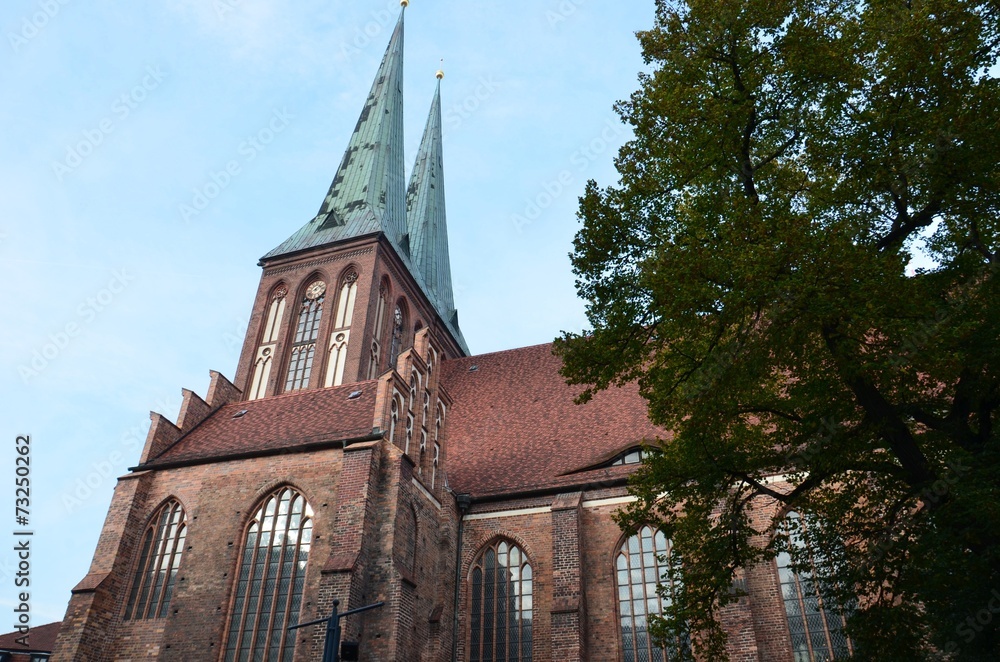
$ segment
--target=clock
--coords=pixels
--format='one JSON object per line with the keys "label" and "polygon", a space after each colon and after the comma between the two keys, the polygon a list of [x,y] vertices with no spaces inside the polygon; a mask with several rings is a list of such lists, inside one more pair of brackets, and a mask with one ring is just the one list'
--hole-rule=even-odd
{"label": "clock", "polygon": [[312,300],[318,299],[320,297],[325,293],[326,287],[325,283],[321,281],[315,281],[306,289],[306,298]]}

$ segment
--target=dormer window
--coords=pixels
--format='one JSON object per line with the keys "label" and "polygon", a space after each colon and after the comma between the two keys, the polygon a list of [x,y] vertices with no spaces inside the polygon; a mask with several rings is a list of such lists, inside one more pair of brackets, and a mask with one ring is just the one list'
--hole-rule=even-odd
{"label": "dormer window", "polygon": [[607,466],[615,466],[639,464],[642,460],[648,456],[647,451],[641,448],[632,448],[620,454],[608,463]]}

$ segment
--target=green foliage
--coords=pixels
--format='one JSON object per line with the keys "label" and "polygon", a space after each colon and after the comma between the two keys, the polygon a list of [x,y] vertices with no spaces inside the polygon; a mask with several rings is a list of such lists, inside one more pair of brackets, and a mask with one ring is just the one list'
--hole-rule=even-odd
{"label": "green foliage", "polygon": [[[631,488],[640,500],[622,516],[623,525],[660,521],[682,556],[684,590],[656,628],[668,638],[693,629],[696,648],[708,659],[724,659],[725,637],[717,621],[736,570],[772,559],[782,544],[777,520],[789,509],[805,514],[810,524],[809,543],[824,560],[817,579],[829,604],[855,605],[848,626],[858,659],[997,659],[1000,654],[1000,613],[987,624],[975,620],[1000,588],[1000,442],[998,438],[1000,303],[1000,83],[997,79],[1000,5],[994,0],[875,0],[866,4],[833,0],[658,0],[656,27],[638,35],[653,72],[640,76],[641,89],[617,108],[636,134],[618,155],[619,185],[602,188],[590,181],[581,202],[579,230],[571,257],[594,331],[557,340],[568,380],[594,390],[637,379],[655,421],[674,433],[637,473]],[[933,257],[933,267],[907,270],[917,250]],[[765,480],[785,474],[787,484]]]}

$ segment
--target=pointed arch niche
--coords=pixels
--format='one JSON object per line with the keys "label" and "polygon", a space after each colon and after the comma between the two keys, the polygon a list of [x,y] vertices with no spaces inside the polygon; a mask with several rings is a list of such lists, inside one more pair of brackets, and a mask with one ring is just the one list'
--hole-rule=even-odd
{"label": "pointed arch niche", "polygon": [[287,627],[298,622],[312,537],[313,510],[301,493],[286,485],[270,493],[259,505],[247,526],[242,548],[230,614],[225,657],[225,662],[248,662],[255,660],[292,661],[296,636],[288,632]]}
{"label": "pointed arch niche", "polygon": [[375,379],[380,372],[384,340],[383,336],[390,290],[390,283],[388,277],[384,277],[380,283],[378,297],[375,312],[369,360],[367,379]]}
{"label": "pointed arch niche", "polygon": [[288,289],[284,283],[280,283],[271,290],[264,320],[263,328],[254,361],[254,366],[248,393],[248,400],[254,400],[265,396],[277,346],[286,304]]}
{"label": "pointed arch niche", "polygon": [[397,360],[402,349],[406,341],[408,322],[408,308],[405,299],[400,298],[396,303],[393,313],[390,337],[390,344],[389,367],[395,369]]}
{"label": "pointed arch niche", "polygon": [[329,340],[327,364],[324,386],[338,386],[343,384],[347,355],[358,285],[358,271],[353,266],[344,271],[339,280],[339,288],[338,299]]}

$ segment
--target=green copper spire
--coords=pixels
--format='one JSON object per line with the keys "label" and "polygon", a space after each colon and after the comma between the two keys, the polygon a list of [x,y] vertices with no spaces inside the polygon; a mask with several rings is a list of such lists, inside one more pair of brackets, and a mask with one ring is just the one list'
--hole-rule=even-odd
{"label": "green copper spire", "polygon": [[444,319],[449,320],[456,314],[454,304],[449,256],[443,169],[440,83],[443,73],[438,71],[438,82],[416,160],[407,190],[407,218],[411,261],[423,280],[429,295]]}
{"label": "green copper spire", "polygon": [[317,216],[279,246],[265,255],[265,259],[380,231],[384,232],[397,249],[402,245],[406,230],[405,211],[405,167],[403,153],[403,81],[404,5],[376,77],[340,165]]}

